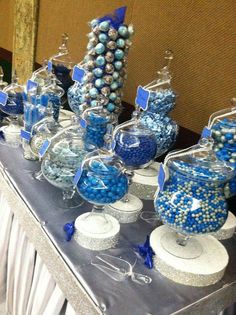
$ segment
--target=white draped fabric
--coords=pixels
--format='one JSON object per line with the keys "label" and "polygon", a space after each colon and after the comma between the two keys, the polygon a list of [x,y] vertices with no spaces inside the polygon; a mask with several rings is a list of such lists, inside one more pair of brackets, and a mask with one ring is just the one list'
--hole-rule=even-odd
{"label": "white draped fabric", "polygon": [[[1,225],[0,230],[0,304],[6,302],[6,315],[77,315],[70,304],[66,302],[65,296],[53,279],[42,260],[28,239],[25,233],[22,229],[4,197],[4,192],[1,186],[0,197],[0,221]],[[67,303],[66,308],[62,306]]]}

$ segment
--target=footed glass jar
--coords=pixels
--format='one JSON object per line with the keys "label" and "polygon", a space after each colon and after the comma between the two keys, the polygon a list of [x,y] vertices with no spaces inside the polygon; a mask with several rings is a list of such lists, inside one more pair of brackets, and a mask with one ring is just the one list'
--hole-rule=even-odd
{"label": "footed glass jar", "polygon": [[84,111],[82,115],[82,120],[87,122],[86,123],[86,129],[84,135],[84,139],[85,147],[87,151],[92,151],[96,149],[101,148],[105,145],[105,142],[104,137],[107,132],[107,128],[108,124],[114,124],[114,126],[117,122],[117,117],[114,115],[110,114],[101,106],[95,106],[97,107],[90,108]]}
{"label": "footed glass jar", "polygon": [[157,144],[156,139],[153,133],[139,122],[139,120],[134,119],[129,122],[124,124],[117,127],[117,130],[115,130],[115,152],[123,162],[126,168],[130,169],[134,169],[143,168],[147,166],[152,162],[156,155],[157,148]]}
{"label": "footed glass jar", "polygon": [[41,169],[44,177],[46,178],[46,180],[54,186],[62,189],[63,193],[63,203],[60,205],[63,207],[75,207],[81,204],[81,201],[75,193],[73,181],[76,171],[80,167],[84,157],[87,153],[84,147],[83,138],[83,132],[78,124],[74,124],[64,129],[58,133],[50,139],[50,144],[45,154],[42,159]]}
{"label": "footed glass jar", "polygon": [[77,184],[78,193],[87,201],[93,204],[93,208],[91,213],[85,213],[81,215],[76,219],[75,224],[76,231],[75,236],[76,241],[82,246],[94,250],[100,250],[112,247],[117,243],[120,227],[116,219],[109,215],[103,212],[105,205],[112,204],[122,198],[126,193],[128,189],[128,180],[126,176],[123,172],[124,168],[122,162],[113,153],[102,150],[98,150],[91,153],[84,159],[80,172],[80,177]]}
{"label": "footed glass jar", "polygon": [[73,81],[71,77],[71,72],[75,64],[72,60],[70,53],[67,46],[68,38],[68,34],[64,33],[62,35],[62,43],[57,54],[51,57],[50,60],[52,64],[52,69],[57,78],[60,82],[62,87],[66,94],[71,85],[73,84]]}
{"label": "footed glass jar", "polygon": [[[219,230],[224,224],[228,215],[227,205],[224,194],[224,183],[235,175],[235,171],[229,163],[219,160],[212,149],[213,143],[213,139],[202,139],[198,145],[168,154],[164,162],[165,173],[166,178],[164,184],[159,184],[159,189],[154,202],[155,208],[163,222],[180,234],[177,243],[184,246],[190,236],[215,232]],[[165,240],[165,245],[168,251],[168,240]],[[196,246],[196,252],[202,250]]]}
{"label": "footed glass jar", "polygon": [[83,95],[82,88],[83,84],[79,82],[75,82],[68,90],[67,95],[69,105],[72,111],[78,116],[80,116],[82,113],[84,109],[84,105],[85,99]]}
{"label": "footed glass jar", "polygon": [[[234,107],[232,108],[228,108],[217,112],[211,115],[209,122],[209,126],[211,130],[212,137],[214,140],[214,150],[218,158],[221,160],[229,162],[236,171],[236,108]],[[236,194],[236,178],[234,178],[226,184],[225,189],[226,197],[230,197]],[[234,99],[231,101],[233,102],[236,100]]]}
{"label": "footed glass jar", "polygon": [[18,119],[20,115],[22,115],[24,111],[23,101],[23,97],[24,87],[18,84],[18,78],[15,71],[13,72],[12,79],[12,83],[4,88],[2,91],[6,96],[7,94],[7,99],[5,104],[0,104],[0,109],[3,113],[8,115],[9,124],[7,126],[3,126],[1,129],[4,135],[4,139],[3,144],[7,144],[10,146],[16,147],[20,145],[20,133],[21,127]]}
{"label": "footed glass jar", "polygon": [[157,153],[157,157],[160,156],[170,149],[174,144],[176,140],[178,132],[178,126],[175,121],[168,116],[170,112],[174,109],[176,102],[176,94],[172,88],[171,83],[172,77],[169,70],[171,62],[173,58],[173,52],[168,49],[165,53],[165,59],[167,60],[167,64],[158,72],[158,78],[145,86],[145,89],[150,90],[150,95],[147,110],[142,112],[140,121],[143,125],[151,130],[155,134],[158,146]]}

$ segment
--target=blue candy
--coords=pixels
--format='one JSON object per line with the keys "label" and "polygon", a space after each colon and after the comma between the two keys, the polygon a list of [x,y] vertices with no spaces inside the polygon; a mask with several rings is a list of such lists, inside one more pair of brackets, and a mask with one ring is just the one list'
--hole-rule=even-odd
{"label": "blue candy", "polygon": [[80,194],[83,198],[89,202],[101,205],[114,203],[119,200],[127,193],[128,189],[128,181],[125,175],[122,173],[114,166],[106,165],[102,162],[93,161],[89,170],[83,170],[79,181],[77,185],[78,190]]}

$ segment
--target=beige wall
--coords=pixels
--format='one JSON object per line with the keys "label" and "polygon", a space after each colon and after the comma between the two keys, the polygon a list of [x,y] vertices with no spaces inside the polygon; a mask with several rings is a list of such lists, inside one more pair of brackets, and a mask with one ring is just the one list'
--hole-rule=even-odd
{"label": "beige wall", "polygon": [[[113,0],[40,0],[39,25],[36,57],[36,61],[39,62],[57,52],[62,32],[68,32],[70,36],[69,46],[75,60],[80,61],[83,57],[86,49],[87,41],[86,35],[90,30],[87,22],[94,18],[110,12],[117,7],[124,5],[128,5],[127,17],[126,21],[134,24],[136,31],[129,57],[128,78],[125,90],[124,100],[130,103],[134,102],[136,89],[139,84],[145,84],[155,78],[156,72],[163,64],[163,52],[168,48],[172,49],[175,54],[172,70],[174,75],[173,86],[179,94],[178,103],[173,115],[179,124],[196,131],[200,131],[205,124],[211,112],[228,106],[228,100],[236,94],[236,0],[131,0],[127,1]],[[7,18],[6,27],[4,21],[4,30],[0,37],[0,46],[10,49],[11,38],[6,36],[8,28],[8,35],[12,33],[10,24]],[[0,12],[11,12],[10,5],[12,1],[0,0]]]}
{"label": "beige wall", "polygon": [[0,47],[12,51],[13,43],[13,8],[14,0],[0,0]]}

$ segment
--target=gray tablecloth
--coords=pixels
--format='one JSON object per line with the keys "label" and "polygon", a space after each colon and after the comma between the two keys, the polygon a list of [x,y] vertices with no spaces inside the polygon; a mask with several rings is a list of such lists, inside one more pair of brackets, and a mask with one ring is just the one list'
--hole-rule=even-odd
{"label": "gray tablecloth", "polygon": [[[94,267],[91,262],[98,253],[81,248],[74,240],[66,243],[63,228],[64,223],[74,221],[79,214],[90,211],[91,205],[86,203],[81,207],[73,209],[63,209],[59,207],[58,201],[62,196],[61,191],[49,184],[46,180],[41,182],[34,179],[32,173],[40,168],[39,162],[28,161],[23,158],[21,149],[15,149],[4,146],[0,146],[0,160],[6,174],[20,195],[31,210],[36,219],[40,221],[49,237],[74,274],[78,279],[92,299],[106,315],[161,315],[170,314],[179,310],[203,298],[221,288],[226,284],[229,284],[236,280],[236,243],[235,239],[228,240],[223,242],[229,252],[230,260],[225,276],[220,282],[212,286],[202,288],[190,287],[177,284],[165,278],[157,271],[147,269],[143,264],[142,259],[138,259],[134,269],[135,272],[146,274],[153,279],[151,285],[140,285],[133,282],[129,279],[122,282],[116,282]],[[145,222],[140,219],[138,222],[121,226],[121,232],[119,245],[114,249],[103,251],[111,255],[134,258],[132,249],[135,244],[144,243],[146,236],[155,228],[150,224]],[[153,202],[144,202],[144,210],[153,210]]]}

